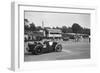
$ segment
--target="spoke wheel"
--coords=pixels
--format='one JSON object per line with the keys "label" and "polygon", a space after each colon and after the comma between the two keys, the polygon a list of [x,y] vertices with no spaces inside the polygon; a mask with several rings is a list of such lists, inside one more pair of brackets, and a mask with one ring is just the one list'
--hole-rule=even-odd
{"label": "spoke wheel", "polygon": [[40,55],[42,52],[42,47],[41,46],[37,46],[35,49],[35,53],[36,55]]}
{"label": "spoke wheel", "polygon": [[55,48],[56,53],[57,52],[61,52],[62,50],[62,46],[61,45],[57,45]]}

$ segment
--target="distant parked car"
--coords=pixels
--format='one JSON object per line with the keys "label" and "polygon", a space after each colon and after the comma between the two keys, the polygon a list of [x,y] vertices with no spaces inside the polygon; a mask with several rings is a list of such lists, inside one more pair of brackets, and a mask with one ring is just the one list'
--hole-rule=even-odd
{"label": "distant parked car", "polygon": [[53,41],[43,41],[45,42],[40,43],[42,42],[38,42],[30,43],[28,44],[29,50],[27,50],[33,54],[39,55],[40,54],[48,52],[61,52],[62,50],[62,45],[60,43]]}
{"label": "distant parked car", "polygon": [[63,37],[63,39],[62,37],[63,41],[68,41],[69,39],[69,37]]}

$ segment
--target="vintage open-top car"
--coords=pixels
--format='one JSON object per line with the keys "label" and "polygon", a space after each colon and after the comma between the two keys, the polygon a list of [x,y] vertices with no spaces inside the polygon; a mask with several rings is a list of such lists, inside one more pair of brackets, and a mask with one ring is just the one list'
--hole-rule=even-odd
{"label": "vintage open-top car", "polygon": [[62,50],[62,46],[59,42],[53,41],[46,41],[42,42],[38,41],[39,42],[35,41],[33,42],[35,43],[28,43],[28,48],[29,46],[28,52],[32,52],[30,53],[38,55],[40,54],[48,52],[61,52]]}

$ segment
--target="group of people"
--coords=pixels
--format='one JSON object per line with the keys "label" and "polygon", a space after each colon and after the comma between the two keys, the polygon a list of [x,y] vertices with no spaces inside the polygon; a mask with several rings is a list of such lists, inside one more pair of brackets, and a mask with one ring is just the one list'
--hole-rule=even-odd
{"label": "group of people", "polygon": [[[84,39],[82,36],[80,36],[76,35],[75,37],[74,35],[75,41],[76,42],[77,42]],[[90,43],[90,36],[88,38]]]}

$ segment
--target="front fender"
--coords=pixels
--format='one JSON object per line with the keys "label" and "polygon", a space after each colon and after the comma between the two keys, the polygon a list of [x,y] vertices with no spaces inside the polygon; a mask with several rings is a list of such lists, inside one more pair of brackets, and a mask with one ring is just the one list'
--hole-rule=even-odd
{"label": "front fender", "polygon": [[34,44],[30,44],[29,42],[28,46],[29,48],[29,52],[32,52],[34,49],[36,45]]}
{"label": "front fender", "polygon": [[34,49],[35,51],[37,47],[39,47],[43,48],[43,46],[39,44],[35,46]]}

